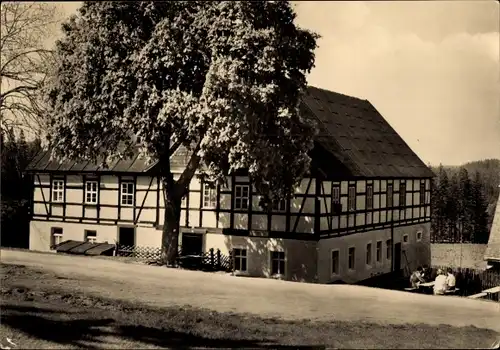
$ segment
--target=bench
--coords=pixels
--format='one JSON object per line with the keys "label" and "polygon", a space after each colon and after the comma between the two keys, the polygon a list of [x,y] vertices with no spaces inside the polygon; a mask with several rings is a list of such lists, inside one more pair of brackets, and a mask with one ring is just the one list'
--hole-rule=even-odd
{"label": "bench", "polygon": [[467,297],[470,298],[475,299],[479,298],[482,298],[488,295],[488,293],[482,292],[480,293],[475,294]]}
{"label": "bench", "polygon": [[494,287],[486,290],[483,290],[483,292],[491,294],[498,293],[500,293],[500,286],[496,286],[498,287]]}
{"label": "bench", "polygon": [[405,291],[410,291],[410,292],[418,290],[418,288],[408,287],[409,288],[404,288]]}
{"label": "bench", "polygon": [[454,294],[458,292],[459,290],[459,288],[456,288],[452,290],[447,290],[446,289],[445,294]]}

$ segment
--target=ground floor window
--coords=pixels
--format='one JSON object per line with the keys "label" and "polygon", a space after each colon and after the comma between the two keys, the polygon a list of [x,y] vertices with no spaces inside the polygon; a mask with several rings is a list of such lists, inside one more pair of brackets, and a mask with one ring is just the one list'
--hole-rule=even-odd
{"label": "ground floor window", "polygon": [[386,257],[389,261],[392,257],[392,240],[387,240],[386,243]]}
{"label": "ground floor window", "polygon": [[272,251],[271,254],[271,274],[274,275],[284,275],[285,273],[285,252],[281,251]]}
{"label": "ground floor window", "polygon": [[63,242],[63,229],[59,227],[52,227],[51,230],[51,238],[50,242],[51,248]]}
{"label": "ground floor window", "polygon": [[331,264],[332,262],[331,269],[331,274],[334,275],[338,275],[339,273],[339,250],[333,250],[331,253]]}
{"label": "ground floor window", "polygon": [[377,241],[376,246],[376,260],[377,262],[381,262],[382,258],[382,241]]}
{"label": "ground floor window", "polygon": [[235,271],[246,272],[247,270],[247,249],[235,248],[233,250],[234,258],[233,256],[234,262],[234,269]]}
{"label": "ground floor window", "polygon": [[348,251],[348,267],[350,270],[354,270],[355,268],[355,247],[350,247]]}
{"label": "ground floor window", "polygon": [[366,265],[370,266],[372,263],[372,244],[370,243],[368,243],[366,247]]}
{"label": "ground floor window", "polygon": [[85,240],[90,243],[96,243],[97,239],[97,231],[93,230],[85,230]]}

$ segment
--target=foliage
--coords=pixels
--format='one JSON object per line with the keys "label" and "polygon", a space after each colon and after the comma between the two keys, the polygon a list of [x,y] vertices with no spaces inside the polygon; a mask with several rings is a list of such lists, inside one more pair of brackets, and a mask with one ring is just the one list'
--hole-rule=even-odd
{"label": "foliage", "polygon": [[41,131],[42,121],[45,115],[44,108],[40,93],[43,82],[51,65],[51,52],[45,48],[44,42],[52,33],[53,25],[57,16],[56,5],[45,3],[1,2],[0,37],[0,50],[1,54],[0,71],[0,84],[2,90],[0,94],[0,118],[2,130],[6,133],[8,129],[31,131],[36,134]]}
{"label": "foliage", "polygon": [[[6,138],[3,132],[0,132],[1,162],[1,208],[2,246],[18,246],[27,247],[28,227],[30,205],[32,193],[32,178],[24,174],[24,171],[31,160],[40,149],[40,142],[36,141],[26,142],[22,130],[19,137],[11,138]],[[9,134],[15,134],[11,130]]]}
{"label": "foliage", "polygon": [[445,167],[441,165],[433,169],[438,176],[433,182],[432,215],[432,226],[433,240],[439,242],[460,242],[487,243],[495,206],[498,198],[498,185],[500,181],[500,160],[485,160],[476,162],[468,163],[460,167]]}
{"label": "foliage", "polygon": [[[129,156],[138,151],[152,162],[158,162],[159,173],[167,192],[163,246],[172,245],[170,253],[176,252],[180,201],[197,170],[210,181],[222,182],[227,174],[245,168],[257,188],[264,196],[284,198],[309,169],[310,160],[308,153],[312,148],[315,127],[299,113],[300,96],[306,86],[305,74],[313,68],[317,35],[294,26],[295,15],[289,2],[230,2],[173,1],[169,2],[86,2],[75,16],[63,26],[64,38],[56,44],[57,66],[53,78],[47,88],[48,101],[51,107],[48,144],[53,156],[60,159],[90,160],[106,164],[117,158]],[[175,180],[170,168],[169,158],[180,146],[190,150],[189,162],[179,179]]]}

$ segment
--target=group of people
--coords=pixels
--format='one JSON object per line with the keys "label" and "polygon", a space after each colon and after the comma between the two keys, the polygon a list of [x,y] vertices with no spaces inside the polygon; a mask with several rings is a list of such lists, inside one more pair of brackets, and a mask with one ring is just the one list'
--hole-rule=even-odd
{"label": "group of people", "polygon": [[[451,268],[447,268],[446,272],[441,269],[438,269],[433,288],[435,295],[444,295],[446,291],[454,290],[456,286],[456,279]],[[428,266],[419,266],[416,271],[411,274],[410,279],[410,283],[413,288],[419,288],[420,284],[428,282],[431,280],[431,271]]]}
{"label": "group of people", "polygon": [[438,268],[437,275],[435,280],[434,289],[434,295],[444,295],[446,291],[451,291],[455,289],[456,285],[456,279],[451,268],[447,268],[446,272]]}

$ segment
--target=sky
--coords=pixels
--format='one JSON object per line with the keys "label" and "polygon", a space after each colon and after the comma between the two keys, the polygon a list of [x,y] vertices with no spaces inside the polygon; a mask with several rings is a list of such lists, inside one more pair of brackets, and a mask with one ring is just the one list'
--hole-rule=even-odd
{"label": "sky", "polygon": [[[310,85],[369,100],[425,163],[453,165],[459,165],[469,161],[500,157],[500,6],[497,0],[478,0],[466,1],[452,0],[448,1],[378,1],[365,2],[319,1],[301,1],[293,3],[297,16],[296,23],[303,28],[311,30],[321,35],[315,52],[316,60],[315,67],[307,78]],[[75,13],[81,3],[75,2],[60,3],[63,18]]]}

